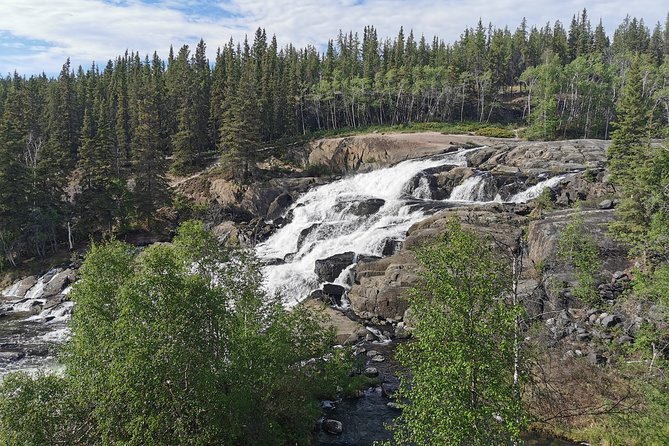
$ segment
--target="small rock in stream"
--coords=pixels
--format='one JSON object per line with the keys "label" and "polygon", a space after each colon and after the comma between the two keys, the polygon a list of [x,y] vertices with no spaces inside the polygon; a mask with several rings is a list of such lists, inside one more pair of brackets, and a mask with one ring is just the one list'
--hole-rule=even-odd
{"label": "small rock in stream", "polygon": [[322,423],[322,427],[325,432],[334,435],[340,435],[343,431],[343,426],[341,422],[337,420],[331,419],[325,419]]}
{"label": "small rock in stream", "polygon": [[364,371],[364,375],[371,378],[377,377],[379,376],[379,372],[377,368],[375,367],[367,367]]}

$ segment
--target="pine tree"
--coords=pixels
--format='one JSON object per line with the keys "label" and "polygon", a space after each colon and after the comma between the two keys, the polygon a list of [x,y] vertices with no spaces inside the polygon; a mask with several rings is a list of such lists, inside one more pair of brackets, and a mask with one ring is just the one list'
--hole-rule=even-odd
{"label": "pine tree", "polygon": [[615,129],[612,135],[612,142],[608,152],[609,171],[613,182],[629,192],[636,180],[634,169],[644,164],[645,148],[649,141],[648,129],[649,111],[643,94],[641,68],[639,57],[635,57],[625,75],[623,89],[616,105],[616,118],[613,124]]}
{"label": "pine tree", "polygon": [[209,61],[206,56],[206,47],[205,42],[201,39],[196,48],[195,54],[192,61],[193,79],[194,84],[193,89],[193,100],[194,116],[193,129],[195,133],[195,145],[199,158],[203,153],[212,148],[212,144],[209,138],[208,126],[209,122],[211,87],[211,71]]}
{"label": "pine tree", "polygon": [[173,170],[178,173],[188,173],[196,169],[200,160],[200,149],[198,145],[197,124],[196,93],[193,69],[190,62],[188,45],[184,45],[180,50],[173,65],[174,72],[172,74],[174,81],[172,94],[176,99],[177,132],[172,136],[171,142],[173,147]]}
{"label": "pine tree", "polygon": [[14,266],[21,235],[25,228],[26,220],[25,212],[28,207],[28,195],[29,187],[27,170],[24,161],[24,148],[26,143],[25,124],[24,94],[21,90],[21,81],[15,73],[9,94],[5,104],[3,113],[0,119],[0,248],[5,259]]}
{"label": "pine tree", "polygon": [[156,211],[169,203],[169,191],[165,176],[166,170],[166,162],[165,155],[162,149],[159,131],[159,111],[156,105],[155,92],[153,91],[150,70],[148,66],[139,82],[140,88],[136,94],[137,126],[134,132],[132,142],[134,185],[133,200],[137,219],[150,227],[156,220]]}
{"label": "pine tree", "polygon": [[95,98],[93,110],[87,109],[84,116],[84,122],[82,130],[82,145],[78,165],[80,172],[80,191],[75,199],[80,229],[84,234],[104,232],[112,233],[116,219],[122,219],[121,211],[127,210],[119,204],[124,194],[124,183],[114,173],[114,140],[105,100],[99,96]]}
{"label": "pine tree", "polygon": [[255,74],[252,66],[248,63],[244,68],[234,96],[230,98],[230,104],[225,113],[223,124],[221,130],[221,139],[220,144],[227,163],[235,173],[236,179],[241,182],[249,179],[256,162],[261,144],[258,103],[256,93]]}

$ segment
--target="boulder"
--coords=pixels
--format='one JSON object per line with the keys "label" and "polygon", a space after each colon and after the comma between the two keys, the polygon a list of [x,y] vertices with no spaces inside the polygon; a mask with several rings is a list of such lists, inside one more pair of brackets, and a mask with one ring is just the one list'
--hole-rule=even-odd
{"label": "boulder", "polygon": [[621,322],[621,318],[619,316],[615,315],[608,315],[603,318],[602,318],[600,323],[603,327],[607,328],[611,328],[615,326]]}
{"label": "boulder", "polygon": [[[371,269],[367,269],[356,275],[357,283],[353,285],[348,295],[354,312],[360,317],[370,319],[377,317],[387,320],[401,319],[407,308],[407,303],[404,297],[410,288],[418,283],[418,276],[415,271],[416,264],[410,266],[399,263],[391,263],[381,275],[366,275]],[[398,260],[396,255],[388,259]],[[377,262],[383,262],[384,258]]]}
{"label": "boulder", "polygon": [[385,200],[377,198],[372,198],[362,201],[358,202],[350,207],[350,212],[357,216],[365,216],[372,215],[378,212],[381,207],[385,204]]}
{"label": "boulder", "polygon": [[598,209],[605,210],[611,209],[614,207],[613,200],[608,199],[601,201],[598,206],[600,208]]}
{"label": "boulder", "polygon": [[275,198],[269,206],[266,217],[270,220],[275,220],[280,217],[293,202],[293,199],[291,195],[285,192]]}
{"label": "boulder", "polygon": [[309,235],[316,230],[317,230],[320,225],[319,223],[315,223],[310,226],[302,230],[298,236],[297,243],[297,249],[300,250],[304,243],[304,242]]}
{"label": "boulder", "polygon": [[65,287],[73,282],[75,278],[74,271],[71,269],[66,269],[55,274],[44,287],[43,291],[40,296],[35,297],[42,298],[46,298],[54,296],[58,294],[63,291]]}
{"label": "boulder", "polygon": [[568,209],[546,213],[543,219],[530,222],[527,235],[528,255],[531,264],[537,268],[543,282],[548,306],[547,311],[558,310],[568,307],[578,307],[584,304],[574,298],[569,290],[577,281],[574,267],[558,257],[558,248],[561,232],[577,217],[583,221],[583,231],[591,236],[598,248],[600,256],[603,262],[602,271],[604,276],[612,275],[616,272],[626,270],[632,266],[627,256],[627,249],[610,238],[608,231],[608,224],[614,220],[614,210],[590,210]]}
{"label": "boulder", "polygon": [[379,376],[379,372],[377,368],[375,367],[368,367],[364,370],[363,374],[368,377],[370,378],[374,378]]}
{"label": "boulder", "polygon": [[344,253],[334,255],[325,259],[316,260],[314,270],[320,282],[333,282],[341,273],[346,267],[354,263],[355,257],[355,252],[346,252]]}
{"label": "boulder", "polygon": [[367,332],[361,324],[348,318],[345,314],[338,310],[332,308],[320,300],[308,299],[301,304],[306,306],[313,311],[321,311],[325,317],[323,324],[327,327],[332,327],[335,331],[336,339],[339,344],[355,344],[360,338],[364,336]]}
{"label": "boulder", "polygon": [[337,420],[331,419],[324,419],[322,422],[322,427],[323,431],[329,434],[334,435],[338,435],[342,434],[343,430],[343,426],[341,422]]}
{"label": "boulder", "polygon": [[383,242],[382,256],[390,256],[398,252],[401,248],[403,243],[402,241],[390,238],[386,238]]}
{"label": "boulder", "polygon": [[337,284],[331,283],[325,283],[323,286],[323,292],[328,295],[331,296],[341,298],[346,291],[346,289],[342,286]]}
{"label": "boulder", "polygon": [[2,295],[10,297],[21,298],[25,297],[26,293],[37,283],[37,276],[29,276],[13,284],[13,285],[2,291]]}

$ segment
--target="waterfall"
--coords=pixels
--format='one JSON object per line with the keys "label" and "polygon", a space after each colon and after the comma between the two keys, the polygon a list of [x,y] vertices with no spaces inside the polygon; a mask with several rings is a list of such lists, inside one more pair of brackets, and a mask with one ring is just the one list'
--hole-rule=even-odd
{"label": "waterfall", "polygon": [[432,199],[432,193],[431,193],[429,181],[427,177],[424,176],[419,179],[418,187],[413,191],[412,196],[417,199]]}
{"label": "waterfall", "polygon": [[488,175],[476,175],[468,178],[453,189],[449,198],[450,201],[473,202],[481,202],[492,201],[494,184],[491,177],[488,173]]}
{"label": "waterfall", "polygon": [[522,192],[520,192],[512,196],[508,201],[512,203],[524,203],[538,197],[546,188],[551,188],[555,186],[569,175],[557,175],[559,176],[552,177],[542,181]]}
{"label": "waterfall", "polygon": [[[389,239],[403,239],[410,226],[423,218],[427,212],[414,205],[419,198],[407,196],[405,190],[416,175],[427,169],[445,165],[466,166],[466,154],[476,149],[467,149],[456,152],[426,159],[407,160],[391,167],[352,176],[312,189],[297,200],[290,209],[292,220],[263,243],[256,246],[256,254],[261,260],[286,259],[286,263],[269,265],[264,268],[265,287],[269,293],[280,292],[287,306],[293,305],[305,298],[310,291],[319,285],[317,276],[314,270],[315,261],[341,253],[350,252],[367,255],[381,255],[385,242]],[[359,212],[370,202],[384,203],[366,212]]]}

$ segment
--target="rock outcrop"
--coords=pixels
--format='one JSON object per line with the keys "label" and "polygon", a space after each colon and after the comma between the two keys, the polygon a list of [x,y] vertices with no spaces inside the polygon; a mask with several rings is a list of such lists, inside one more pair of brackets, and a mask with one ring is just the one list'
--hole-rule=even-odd
{"label": "rock outcrop", "polygon": [[355,171],[368,171],[395,164],[403,160],[442,153],[466,146],[478,146],[501,141],[493,139],[469,135],[446,135],[434,132],[408,134],[402,133],[376,134],[319,140],[312,142],[308,148],[309,154],[308,161],[310,165],[324,166],[334,172],[345,173]]}

